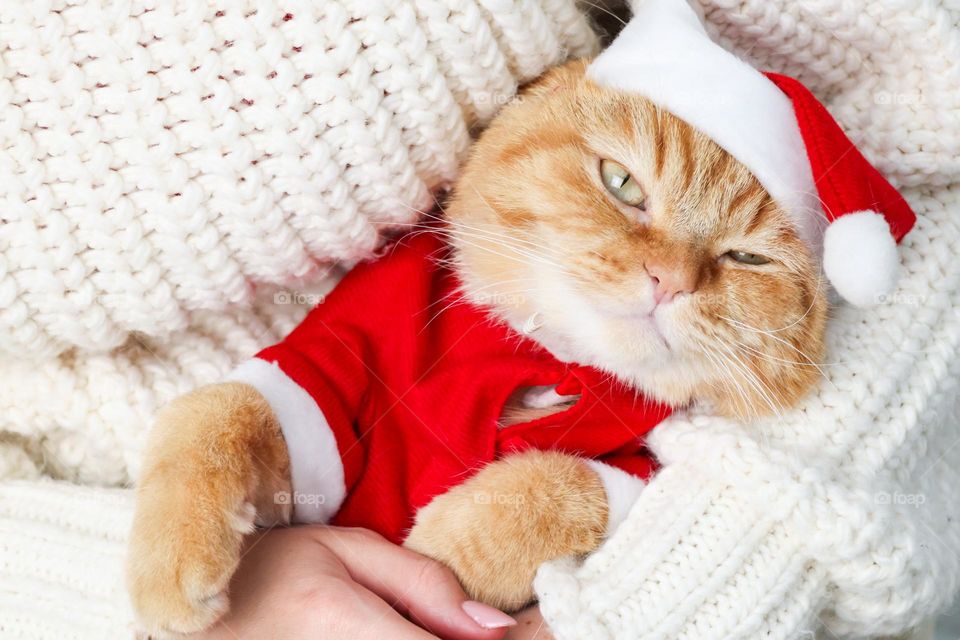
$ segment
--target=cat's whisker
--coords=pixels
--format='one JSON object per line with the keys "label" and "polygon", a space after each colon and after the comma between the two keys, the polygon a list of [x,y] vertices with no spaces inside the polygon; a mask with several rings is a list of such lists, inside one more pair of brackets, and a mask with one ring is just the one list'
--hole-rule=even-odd
{"label": "cat's whisker", "polygon": [[[498,298],[502,301],[511,298],[526,297],[527,294],[541,294],[548,290],[546,290],[538,285],[527,288],[507,290],[503,291],[497,291],[490,296]],[[474,303],[483,305],[485,303],[482,300]],[[502,308],[503,304],[502,304],[495,305]]]}
{"label": "cat's whisker", "polygon": [[[765,391],[764,396],[767,400],[768,404],[775,405],[774,414],[778,417],[782,417],[787,412],[787,408],[784,404],[783,399],[775,390],[773,382],[763,375],[752,368],[745,362],[743,365],[747,372]],[[731,355],[740,361],[742,357],[731,346],[725,345],[727,349],[731,350]]]}
{"label": "cat's whisker", "polygon": [[606,7],[589,1],[590,0],[580,0],[582,3],[592,7],[608,15],[616,20],[622,24],[620,25],[626,26],[626,21],[621,17]]}
{"label": "cat's whisker", "polygon": [[[483,203],[492,213],[496,214],[496,211],[485,197],[474,186],[474,191]],[[527,244],[530,244],[537,248],[553,253],[553,248],[547,245],[540,244],[542,243],[526,240]],[[523,233],[527,237],[536,237],[529,233],[519,228],[515,228],[511,230],[517,233]],[[510,239],[516,239],[512,236],[503,236]]]}
{"label": "cat's whisker", "polygon": [[[408,222],[404,223],[395,223],[396,226],[407,227],[411,238],[424,233],[435,233],[445,237],[449,242],[453,237],[453,233],[448,229],[420,222]],[[469,244],[485,251],[492,252],[489,248],[463,240],[464,244]],[[535,282],[535,278],[518,278],[502,282],[509,282],[528,281]],[[442,302],[447,298],[458,292],[451,292],[439,300],[431,304],[431,307]],[[498,282],[494,282],[482,288],[498,286]],[[510,257],[503,254],[495,254],[504,257]],[[512,249],[515,247],[508,247]]]}
{"label": "cat's whisker", "polygon": [[518,249],[514,246],[505,244],[498,245],[511,250],[517,255],[508,255],[483,244],[471,241],[466,239],[467,236],[459,234],[455,235],[452,231],[450,236],[463,244],[494,255],[516,262],[522,262],[517,256],[523,256],[534,262],[553,267],[566,273],[566,270],[560,265],[548,262],[536,255],[532,255]]}
{"label": "cat's whisker", "polygon": [[[435,313],[424,325],[423,331],[429,326],[439,317],[452,308],[460,304],[474,304],[465,295],[454,300]],[[496,295],[505,297],[516,296],[523,294],[534,292],[540,292],[543,290],[537,286],[532,288],[512,290],[497,293]]]}
{"label": "cat's whisker", "polygon": [[[522,234],[527,238],[536,237],[520,229],[512,229],[513,233],[509,234],[499,233],[490,229],[468,225],[460,221],[452,220],[448,218],[434,215],[427,212],[420,212],[430,219],[444,222],[453,226],[459,227],[485,234],[493,238],[501,238],[511,242],[519,241],[536,249],[540,249],[548,252],[552,252],[550,247],[541,243],[526,239],[522,237],[518,238],[516,235]],[[492,210],[491,206],[482,195],[478,192],[478,196],[483,200],[485,205]]]}
{"label": "cat's whisker", "polygon": [[[450,236],[456,239],[466,237],[472,238],[476,240],[492,240],[496,242],[498,246],[511,251],[519,255],[526,257],[535,262],[566,272],[565,267],[542,254],[530,251],[517,246],[510,242],[475,233],[471,233],[456,229],[450,232]],[[483,248],[475,244],[471,244],[476,248]]]}
{"label": "cat's whisker", "polygon": [[[503,240],[502,245],[517,253],[531,258],[536,261],[559,270],[567,276],[589,287],[594,287],[599,283],[588,274],[583,274],[572,272],[566,267],[535,251],[526,251],[512,243],[519,241],[536,249],[551,250],[545,245],[504,234],[454,221],[413,207],[407,207],[427,218],[447,224],[452,228],[444,231],[450,238],[456,238],[457,228],[465,229],[476,233],[459,232],[466,236],[477,239]],[[487,207],[493,211],[492,205],[477,191],[478,195]],[[479,249],[487,249],[474,243],[464,243]],[[590,250],[589,252],[599,257],[604,257],[600,252]],[[517,233],[521,233],[521,229],[513,229]],[[442,207],[437,201],[437,205],[442,211]],[[435,228],[427,225],[428,229]]]}
{"label": "cat's whisker", "polygon": [[[710,387],[720,392],[720,387],[717,386],[718,383],[728,390],[729,386],[723,378],[718,378],[715,382],[712,377],[706,381]],[[716,370],[719,372],[721,368],[715,357],[704,349],[703,349],[701,353],[710,360]]]}
{"label": "cat's whisker", "polygon": [[744,373],[751,385],[755,388],[762,399],[769,405],[776,416],[781,418],[786,410],[774,391],[765,380],[744,361],[731,347],[727,342],[720,340],[719,345],[738,363],[740,370]]}
{"label": "cat's whisker", "polygon": [[455,289],[438,300],[430,304],[431,307],[447,298],[460,294],[470,294],[517,282],[528,282],[537,283],[536,278],[530,277],[525,277],[521,278],[511,278],[507,280],[497,280],[493,282],[489,282],[483,286],[471,287],[467,288],[466,286]]}
{"label": "cat's whisker", "polygon": [[[720,346],[727,347],[723,341],[717,341],[714,345],[700,345],[708,348],[719,358],[728,364],[728,372],[733,376],[733,369],[741,374],[739,377],[753,388],[757,396],[769,406],[772,412],[778,416],[782,415],[779,407],[770,397],[763,387],[761,382],[733,351],[728,348],[722,351],[717,348]],[[753,417],[759,417],[759,413],[752,403],[745,402],[749,410],[748,414]],[[745,399],[749,396],[735,376],[734,379]]]}
{"label": "cat's whisker", "polygon": [[[735,400],[735,405],[738,410],[737,414],[745,417],[755,413],[755,409],[747,400],[748,394],[739,381],[732,373],[730,365],[725,357],[724,358],[711,347],[701,343],[702,354],[713,362],[718,374],[718,379],[729,391],[726,396]],[[746,410],[740,410],[742,406]]]}
{"label": "cat's whisker", "polygon": [[[485,290],[513,283],[522,282],[527,282],[536,283],[535,279],[527,277],[528,278],[517,278],[492,282],[482,286],[466,288],[458,288],[448,293],[426,307],[427,310],[455,296],[469,296],[473,294],[477,294]],[[501,292],[497,291],[496,295],[507,295],[515,292]]]}
{"label": "cat's whisker", "polygon": [[[823,290],[824,279],[822,266],[817,275],[818,281],[818,285],[815,289],[815,294],[811,299],[810,303],[803,313],[795,319],[792,323],[776,329],[769,329],[765,331],[768,333],[772,332],[776,333],[794,328],[807,318],[816,306],[816,303]],[[734,319],[721,316],[722,319],[732,322],[741,324],[743,329],[762,332],[764,331],[742,323]]]}
{"label": "cat's whisker", "polygon": [[774,340],[792,350],[802,357],[808,363],[817,369],[821,376],[828,380],[830,380],[826,373],[817,362],[802,350],[783,338],[771,332],[747,325],[734,319],[723,316],[719,316],[720,319],[730,324],[736,328],[750,331],[764,335]]}
{"label": "cat's whisker", "polygon": [[844,363],[839,362],[833,363],[819,363],[811,362],[808,357],[803,358],[808,362],[803,362],[796,360],[789,360],[784,358],[780,358],[762,351],[756,348],[741,342],[733,340],[732,344],[758,357],[775,363],[788,365],[794,367],[809,367],[818,369],[822,366],[836,366]]}
{"label": "cat's whisker", "polygon": [[373,221],[372,224],[401,228],[405,228],[411,238],[427,233],[436,234],[444,237],[449,238],[449,231],[434,225],[426,224],[422,222],[414,222],[410,223],[381,221]]}
{"label": "cat's whisker", "polygon": [[[515,243],[518,239],[505,234],[497,233],[493,231],[479,228],[442,218],[416,208],[408,206],[408,208],[430,219],[443,222],[450,228],[444,229],[428,226],[427,227],[444,233],[449,238],[453,239],[467,237],[480,240],[498,241],[499,246],[507,248],[534,261],[547,265],[566,272],[565,266],[555,262],[547,255],[517,246]],[[547,247],[521,240],[537,248],[548,249]],[[489,249],[476,244],[471,242],[470,246],[480,249]]]}
{"label": "cat's whisker", "polygon": [[735,398],[738,409],[742,400],[746,396],[746,392],[731,373],[729,364],[727,364],[716,355],[712,348],[704,344],[700,343],[701,353],[711,361],[717,373],[717,380],[728,390],[727,397]]}
{"label": "cat's whisker", "polygon": [[[490,229],[472,226],[445,216],[439,216],[429,211],[425,211],[409,205],[403,205],[410,210],[419,214],[426,219],[442,223],[452,228],[466,229],[491,240],[498,239],[503,240],[509,244],[519,241],[536,249],[541,249],[546,251],[550,251],[549,247],[545,245],[521,238],[517,238],[514,234],[509,234],[499,233]],[[435,197],[436,205],[445,214],[443,207]],[[547,256],[542,254],[535,254],[539,258],[547,258]],[[485,206],[490,207],[489,203],[484,199]],[[521,230],[513,230],[518,234]],[[449,234],[449,230],[445,231]]]}
{"label": "cat's whisker", "polygon": [[777,417],[782,417],[786,410],[781,399],[770,385],[770,381],[765,378],[759,373],[752,368],[748,362],[744,362],[738,353],[728,343],[721,341],[720,345],[729,352],[731,356],[741,363],[744,370],[759,386],[762,395],[772,409],[775,404],[774,413]]}

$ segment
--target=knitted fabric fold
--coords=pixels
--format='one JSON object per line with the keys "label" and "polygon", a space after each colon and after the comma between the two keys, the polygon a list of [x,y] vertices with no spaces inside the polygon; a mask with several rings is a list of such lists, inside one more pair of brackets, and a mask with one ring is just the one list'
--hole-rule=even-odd
{"label": "knitted fabric fold", "polygon": [[113,639],[133,637],[132,615],[123,585],[123,562],[126,536],[133,510],[133,493],[125,490],[97,489],[48,481],[26,482],[0,481],[0,636],[7,638]]}
{"label": "knitted fabric fold", "polygon": [[[572,0],[394,0],[378,3],[276,3],[253,14],[243,1],[217,17],[198,3],[118,16],[94,3],[38,5],[22,0],[0,3],[0,351],[0,475],[25,479],[0,484],[0,636],[35,638],[128,638],[130,621],[120,578],[130,491],[78,487],[36,479],[42,473],[93,484],[123,486],[135,478],[144,435],[158,406],[197,385],[220,379],[240,360],[283,337],[332,281],[323,264],[367,256],[385,228],[410,222],[454,176],[473,124],[486,121],[522,82],[565,56],[590,51],[595,42]],[[558,638],[746,638],[861,637],[904,630],[940,610],[957,589],[959,542],[956,509],[960,320],[957,213],[960,209],[960,30],[957,11],[927,0],[860,4],[837,0],[705,0],[699,4],[714,37],[758,66],[796,76],[816,92],[868,158],[900,188],[922,218],[901,249],[905,278],[887,304],[865,312],[841,307],[832,313],[825,381],[797,411],[752,427],[710,418],[676,418],[655,431],[653,444],[665,465],[617,533],[582,566],[566,561],[543,567],[537,583],[542,609]]]}
{"label": "knitted fabric fold", "polygon": [[819,390],[795,411],[749,426],[703,416],[676,416],[653,432],[650,444],[665,466],[644,492],[627,519],[598,552],[579,565],[568,560],[543,566],[536,581],[542,611],[558,638],[672,638],[711,639],[875,637],[901,633],[950,604],[960,579],[960,506],[953,495],[960,477],[960,363],[960,270],[951,248],[960,245],[960,184],[955,149],[960,148],[960,99],[946,87],[958,79],[958,25],[946,11],[934,3],[870,4],[854,15],[843,2],[767,3],[744,1],[702,3],[710,31],[729,47],[761,65],[794,74],[814,88],[873,161],[901,186],[926,185],[903,191],[921,218],[901,249],[905,280],[885,304],[868,312],[842,307],[833,310],[829,328],[829,349]]}
{"label": "knitted fabric fold", "polygon": [[487,121],[525,83],[565,57],[590,55],[598,42],[574,0],[393,0],[381,2],[258,2],[170,4],[119,11],[93,2],[50,8],[25,1],[0,3],[0,348],[0,431],[16,434],[55,477],[101,484],[123,484],[135,479],[145,430],[160,405],[200,384],[218,381],[239,361],[282,338],[337,278],[329,263],[368,257],[387,230],[402,230],[435,204],[431,192],[449,185],[470,141],[469,130]]}
{"label": "knitted fabric fold", "polygon": [[434,204],[431,192],[451,183],[470,142],[470,127],[485,122],[526,82],[554,63],[595,52],[596,38],[573,0],[387,0],[375,2],[302,2],[164,3],[117,12],[115,5],[96,3],[45,4],[14,0],[0,3],[0,188],[3,224],[0,228],[0,353],[19,358],[51,358],[72,347],[102,352],[122,345],[131,331],[171,340],[189,324],[192,310],[227,312],[250,306],[258,283],[286,284],[319,277],[319,262],[365,258],[376,246],[384,231],[410,223]]}

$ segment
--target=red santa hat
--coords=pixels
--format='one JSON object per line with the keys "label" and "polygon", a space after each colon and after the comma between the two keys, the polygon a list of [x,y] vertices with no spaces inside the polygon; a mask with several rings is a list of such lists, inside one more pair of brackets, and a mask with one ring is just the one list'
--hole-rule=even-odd
{"label": "red santa hat", "polygon": [[711,41],[698,17],[686,0],[633,0],[634,16],[613,43],[589,66],[588,77],[602,85],[642,95],[703,132],[751,170],[764,187],[789,213],[799,235],[821,260],[826,277],[843,298],[859,307],[874,304],[895,288],[899,264],[896,244],[912,228],[916,217],[904,199],[860,153],[824,107],[806,87],[790,77],[759,71]]}

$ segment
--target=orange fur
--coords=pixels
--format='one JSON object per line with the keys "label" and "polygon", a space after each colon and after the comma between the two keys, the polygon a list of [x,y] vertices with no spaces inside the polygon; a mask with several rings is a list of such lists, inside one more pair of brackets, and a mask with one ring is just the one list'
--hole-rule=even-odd
{"label": "orange fur", "polygon": [[[578,61],[550,71],[503,111],[477,142],[445,212],[460,274],[474,300],[485,305],[516,328],[535,312],[545,327],[532,336],[560,356],[599,367],[631,382],[653,397],[677,406],[699,400],[719,413],[747,419],[782,411],[796,402],[818,378],[827,305],[816,265],[786,216],[750,172],[707,137],[645,99],[602,88],[584,78],[585,63]],[[666,264],[697,291],[657,312],[667,346],[640,317],[652,293],[647,268]],[[643,221],[607,193],[599,180],[599,159],[612,159],[627,167],[643,187],[649,202]],[[722,257],[732,249],[770,256],[771,264],[752,268]]]}
{"label": "orange fur", "polygon": [[[556,68],[526,88],[518,100],[505,108],[476,144],[445,214],[459,274],[469,296],[518,329],[535,313],[543,325],[531,336],[560,357],[605,369],[653,397],[676,406],[698,401],[725,415],[746,418],[778,412],[795,403],[817,379],[826,312],[823,287],[811,257],[779,207],[746,168],[702,134],[645,100],[596,86],[584,78],[585,61]],[[276,420],[262,396],[246,385],[226,384],[201,389],[175,402],[160,416],[147,452],[130,547],[129,580],[133,602],[145,626],[154,631],[191,631],[210,625],[227,607],[225,588],[238,563],[241,536],[252,527],[254,508],[261,522],[288,522],[289,510],[273,503],[274,492],[290,490],[287,454]],[[406,545],[450,565],[471,595],[513,610],[532,598],[531,579],[540,562],[563,555],[589,553],[605,535],[607,509],[601,480],[577,459],[557,453],[532,452],[493,463],[421,510]],[[618,161],[640,182],[649,201],[643,214],[613,199],[598,180],[600,158]],[[693,293],[662,307],[655,326],[648,311],[653,289],[647,268],[668,269]],[[770,256],[771,264],[750,268],[722,257],[732,249]],[[515,423],[532,413],[513,406],[503,420]]]}
{"label": "orange fur", "polygon": [[608,514],[603,487],[597,475],[577,458],[556,452],[531,451],[512,455],[486,466],[468,481],[449,490],[418,511],[415,525],[403,545],[434,558],[451,567],[470,596],[507,611],[519,610],[533,598],[532,581],[537,568],[545,561],[565,555],[586,553],[596,548],[605,533]]}
{"label": "orange fur", "polygon": [[[490,309],[518,329],[534,313],[543,325],[532,336],[560,356],[591,364],[632,382],[653,397],[675,405],[700,402],[725,415],[747,418],[778,412],[794,404],[815,382],[822,353],[826,305],[822,286],[807,250],[776,203],[745,167],[696,130],[645,100],[598,87],[584,78],[585,63],[575,62],[547,73],[501,114],[475,146],[446,211],[449,234],[456,251],[459,274],[476,302],[498,301]],[[592,502],[603,489],[571,473],[557,474],[553,464],[535,456],[515,467],[509,459],[491,466],[421,510],[408,544],[450,566],[474,595],[516,609],[531,597],[532,568],[548,558],[590,551],[550,532],[593,530],[598,520]],[[662,340],[638,319],[636,309],[653,295],[646,269],[666,265],[695,293],[668,306]],[[626,166],[645,189],[649,205],[642,219],[607,193],[599,180],[599,159],[612,159]],[[529,498],[536,510],[511,513],[470,499],[483,492],[507,490],[521,495],[577,497],[561,510]],[[770,256],[774,262],[761,268],[743,267],[721,257],[732,249]],[[511,422],[531,413],[511,407],[505,417]]]}
{"label": "orange fur", "polygon": [[228,605],[226,587],[238,564],[243,535],[253,531],[255,518],[259,524],[289,523],[290,505],[274,499],[275,492],[290,491],[288,454],[278,424],[268,404],[254,388],[241,383],[226,383],[201,388],[176,400],[160,413],[145,454],[145,462],[137,490],[137,503],[128,557],[128,588],[141,625],[156,636],[169,632],[185,633],[205,629],[224,613]]}

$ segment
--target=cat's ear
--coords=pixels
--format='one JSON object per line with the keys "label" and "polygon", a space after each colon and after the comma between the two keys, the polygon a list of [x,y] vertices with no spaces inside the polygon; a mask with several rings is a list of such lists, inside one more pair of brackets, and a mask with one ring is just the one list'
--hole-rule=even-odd
{"label": "cat's ear", "polygon": [[532,81],[521,87],[519,93],[522,96],[529,98],[536,98],[548,96],[564,90],[572,90],[581,84],[585,75],[589,60],[583,59],[576,59],[551,69]]}

